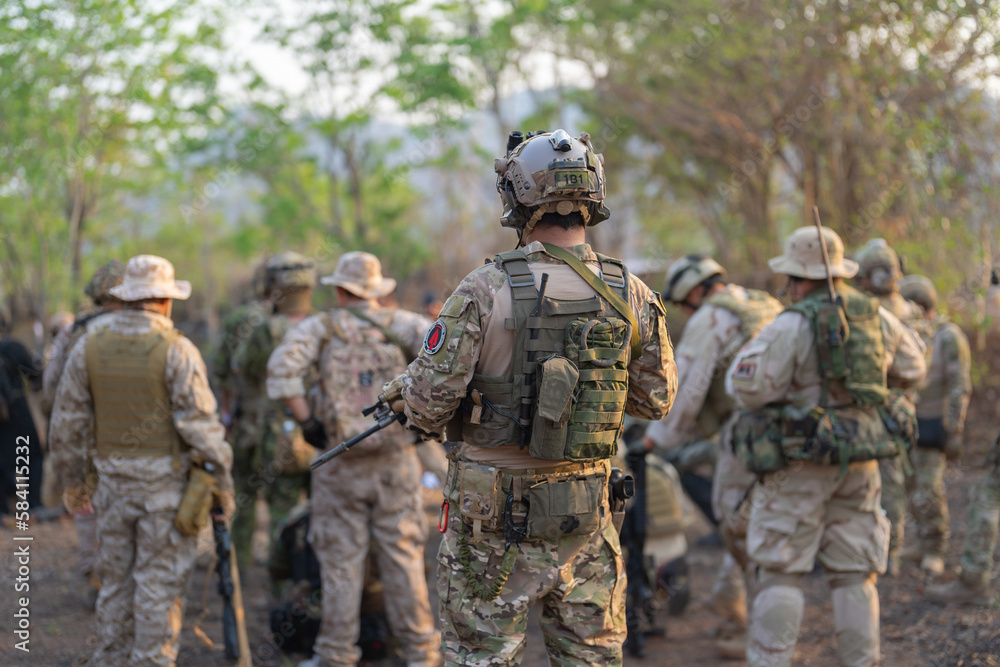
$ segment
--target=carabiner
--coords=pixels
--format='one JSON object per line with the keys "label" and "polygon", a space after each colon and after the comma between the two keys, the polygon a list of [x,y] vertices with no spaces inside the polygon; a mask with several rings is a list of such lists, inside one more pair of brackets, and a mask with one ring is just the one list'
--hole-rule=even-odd
{"label": "carabiner", "polygon": [[449,514],[449,504],[447,499],[444,499],[439,512],[438,529],[439,533],[443,534],[447,531]]}

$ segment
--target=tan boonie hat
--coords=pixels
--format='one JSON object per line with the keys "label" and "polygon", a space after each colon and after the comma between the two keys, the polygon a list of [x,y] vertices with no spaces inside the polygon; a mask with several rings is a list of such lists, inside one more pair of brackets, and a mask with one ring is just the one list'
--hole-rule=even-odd
{"label": "tan boonie hat", "polygon": [[[768,264],[773,272],[806,279],[824,280],[827,276],[820,244],[819,233],[815,226],[797,228],[786,240],[784,254],[769,260]],[[830,273],[831,277],[852,278],[858,271],[859,267],[857,263],[844,257],[844,245],[840,237],[832,230],[824,227],[823,232],[830,263]]]}
{"label": "tan boonie hat", "polygon": [[333,275],[320,278],[321,284],[339,286],[358,297],[366,299],[380,298],[393,292],[397,284],[395,279],[383,277],[380,260],[375,256],[367,252],[355,251],[341,255]]}
{"label": "tan boonie hat", "polygon": [[146,299],[163,298],[186,300],[191,296],[191,284],[187,281],[178,281],[174,279],[174,267],[169,261],[161,257],[150,255],[140,255],[130,258],[126,266],[123,282],[109,290],[110,294],[124,301],[137,301]]}
{"label": "tan boonie hat", "polygon": [[84,293],[97,305],[101,305],[106,302],[113,299],[110,293],[111,288],[121,284],[123,279],[125,268],[121,261],[114,259],[97,269],[93,276],[84,289]]}

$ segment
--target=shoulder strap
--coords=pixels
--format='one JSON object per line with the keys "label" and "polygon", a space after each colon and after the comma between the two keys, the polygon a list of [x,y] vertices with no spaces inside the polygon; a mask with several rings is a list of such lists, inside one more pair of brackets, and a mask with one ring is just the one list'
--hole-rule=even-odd
{"label": "shoulder strap", "polygon": [[641,339],[636,319],[629,304],[620,296],[612,290],[606,282],[597,276],[573,254],[560,247],[548,243],[542,244],[548,253],[563,261],[576,271],[598,294],[608,300],[614,308],[618,311],[631,327],[631,349],[632,359],[638,359],[641,354]]}
{"label": "shoulder strap", "polygon": [[526,255],[523,250],[518,249],[497,254],[494,260],[507,275],[512,294],[512,298],[516,301],[528,300],[532,302],[536,301],[538,294],[534,276],[529,267]]}
{"label": "shoulder strap", "polygon": [[368,323],[383,334],[390,343],[396,346],[400,349],[404,356],[408,365],[414,361],[415,357],[409,347],[393,332],[388,327],[384,326],[366,314],[355,308],[348,308],[349,312],[360,319]]}

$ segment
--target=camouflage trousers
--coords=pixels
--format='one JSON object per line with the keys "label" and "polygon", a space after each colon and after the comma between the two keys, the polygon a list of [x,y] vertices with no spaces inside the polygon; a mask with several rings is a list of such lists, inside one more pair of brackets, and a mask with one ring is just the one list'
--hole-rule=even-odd
{"label": "camouflage trousers", "polygon": [[882,496],[881,505],[890,524],[888,562],[898,567],[899,554],[904,542],[904,534],[906,515],[906,484],[903,468],[902,457],[896,457],[878,460],[878,466],[881,474],[882,486]]}
{"label": "camouflage trousers", "polygon": [[98,521],[96,513],[84,514],[78,513],[73,515],[78,544],[77,555],[77,568],[81,576],[87,577],[94,572],[99,542],[98,535]]}
{"label": "camouflage trousers", "polygon": [[791,664],[804,608],[804,597],[797,578],[812,570],[817,558],[830,578],[838,654],[842,664],[863,666],[879,664],[879,605],[874,573],[884,571],[887,556],[888,522],[881,514],[881,478],[876,461],[853,463],[842,476],[838,466],[821,466],[806,462],[794,462],[789,468],[767,476],[754,489],[747,539],[747,552],[757,571],[757,592],[751,605],[746,659],[750,666],[782,667]]}
{"label": "camouflage trousers", "polygon": [[917,528],[921,552],[945,558],[950,535],[949,513],[944,483],[944,475],[946,467],[946,459],[943,451],[929,448],[916,447],[909,454],[914,474],[907,478],[907,487],[910,492],[910,502]]}
{"label": "camouflage trousers", "polygon": [[177,657],[183,613],[183,601],[197,553],[197,538],[182,536],[173,525],[177,505],[161,502],[158,497],[145,494],[117,495],[105,485],[99,488],[92,501],[97,512],[100,544],[95,571],[102,584],[96,607],[98,647],[90,663],[105,666],[173,666]]}
{"label": "camouflage trousers", "polygon": [[963,577],[968,583],[985,585],[989,583],[995,548],[1000,527],[1000,465],[996,465],[972,486],[969,493],[969,511],[961,561]]}
{"label": "camouflage trousers", "polygon": [[[437,587],[441,606],[442,648],[446,665],[498,666],[519,665],[524,655],[528,612],[533,605],[540,604],[542,630],[550,664],[557,666],[582,665],[622,665],[622,643],[626,639],[625,595],[627,583],[618,535],[608,520],[596,534],[565,537],[553,542],[527,538],[521,544],[514,568],[495,600],[485,601],[473,596],[459,555],[461,546],[459,536],[464,527],[456,506],[452,502],[447,531],[440,546]],[[500,533],[483,532],[481,539],[469,543],[472,566],[486,570],[487,563],[503,557],[506,543]]]}
{"label": "camouflage trousers", "polygon": [[408,664],[437,664],[440,640],[430,608],[424,558],[426,526],[420,482],[420,468],[413,445],[402,450],[372,457],[349,452],[316,470],[312,479],[312,513],[309,538],[320,565],[322,576],[323,615],[319,634],[313,649],[324,665],[356,665],[361,656],[357,643],[360,632],[360,611],[366,560],[370,550],[374,552],[384,590],[387,617],[393,634],[402,643]]}

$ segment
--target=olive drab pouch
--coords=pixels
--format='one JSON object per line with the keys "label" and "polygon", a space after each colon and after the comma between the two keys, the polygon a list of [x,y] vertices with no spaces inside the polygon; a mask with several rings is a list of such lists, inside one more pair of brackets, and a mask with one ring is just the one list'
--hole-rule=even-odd
{"label": "olive drab pouch", "polygon": [[184,536],[197,536],[201,529],[208,524],[210,512],[217,487],[217,482],[215,476],[197,465],[191,464],[187,482],[174,521],[175,528]]}
{"label": "olive drab pouch", "polygon": [[[558,423],[544,418],[533,421],[529,454],[538,458],[561,459],[578,462],[587,462],[608,459],[615,453],[624,418],[624,409],[628,391],[627,367],[630,351],[631,327],[621,319],[610,317],[599,320],[579,318],[570,323],[565,330],[566,359],[576,366],[579,374],[572,396],[569,420],[565,427],[557,427]],[[550,377],[560,378],[551,382],[553,387],[563,388],[572,375],[568,363],[556,362],[550,370]],[[562,415],[562,394],[546,399],[548,413]],[[563,444],[560,454],[558,443],[561,439]],[[540,407],[536,404],[536,417]]]}
{"label": "olive drab pouch", "polygon": [[821,371],[827,380],[843,380],[850,375],[850,363],[847,344],[850,332],[843,306],[838,303],[827,303],[817,308],[816,317],[816,334],[819,342],[817,346]]}
{"label": "olive drab pouch", "polygon": [[812,444],[812,462],[823,465],[840,465],[844,470],[849,463],[888,458],[898,455],[899,449],[895,439],[889,432],[883,420],[882,409],[876,406],[854,404],[840,407],[829,408],[818,424]]}
{"label": "olive drab pouch", "polygon": [[538,365],[538,385],[536,411],[532,426],[532,433],[529,452],[533,456],[546,459],[559,459],[563,456],[570,427],[574,395],[580,376],[577,366],[570,360],[562,356],[554,355]]}
{"label": "olive drab pouch", "polygon": [[592,474],[564,477],[541,478],[528,487],[525,494],[530,508],[528,515],[528,536],[533,539],[552,540],[575,535],[592,534],[600,528],[604,495],[608,487],[606,471],[598,471]]}
{"label": "olive drab pouch", "polygon": [[782,406],[769,405],[755,410],[742,409],[738,412],[732,428],[732,441],[735,454],[750,471],[759,474],[773,473],[786,467],[787,463],[782,447],[782,433],[781,426],[783,410]]}
{"label": "olive drab pouch", "polygon": [[885,405],[878,408],[880,414],[887,431],[896,444],[898,453],[903,455],[917,445],[920,436],[916,414],[916,407],[910,396],[901,390],[894,389],[890,391]]}

